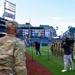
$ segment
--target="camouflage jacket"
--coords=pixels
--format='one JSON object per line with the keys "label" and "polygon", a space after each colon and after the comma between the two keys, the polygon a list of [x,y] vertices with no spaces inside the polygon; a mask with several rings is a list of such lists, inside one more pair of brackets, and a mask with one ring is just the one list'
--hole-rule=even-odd
{"label": "camouflage jacket", "polygon": [[0,39],[0,75],[27,75],[27,71],[25,61],[26,56],[25,58],[25,52],[23,48],[25,48],[23,46],[18,39],[18,38],[10,36],[5,36],[1,38]]}

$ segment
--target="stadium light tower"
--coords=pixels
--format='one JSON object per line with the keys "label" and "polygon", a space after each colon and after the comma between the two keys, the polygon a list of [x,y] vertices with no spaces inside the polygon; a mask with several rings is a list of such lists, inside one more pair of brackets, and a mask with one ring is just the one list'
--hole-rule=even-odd
{"label": "stadium light tower", "polygon": [[15,20],[16,12],[16,4],[13,3],[7,0],[5,0],[4,5],[4,10],[3,17],[8,19],[11,20]]}

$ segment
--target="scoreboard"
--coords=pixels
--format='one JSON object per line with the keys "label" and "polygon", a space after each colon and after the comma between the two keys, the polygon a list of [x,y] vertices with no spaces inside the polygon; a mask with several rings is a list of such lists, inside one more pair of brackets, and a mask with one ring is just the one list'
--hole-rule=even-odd
{"label": "scoreboard", "polygon": [[26,36],[27,35],[29,34],[29,30],[27,29],[23,29],[22,34]]}
{"label": "scoreboard", "polygon": [[49,29],[29,29],[31,30],[27,29],[19,29],[19,34],[20,34],[24,36],[37,37],[45,37],[50,38],[51,36],[51,30]]}
{"label": "scoreboard", "polygon": [[32,29],[32,36],[35,37],[35,36],[40,37],[44,37],[44,29]]}
{"label": "scoreboard", "polygon": [[29,35],[33,37],[44,37],[44,29],[31,29],[33,30],[25,29],[19,29],[19,34],[23,35],[24,36],[29,36]]}
{"label": "scoreboard", "polygon": [[45,37],[50,37],[50,29],[46,29],[45,32]]}

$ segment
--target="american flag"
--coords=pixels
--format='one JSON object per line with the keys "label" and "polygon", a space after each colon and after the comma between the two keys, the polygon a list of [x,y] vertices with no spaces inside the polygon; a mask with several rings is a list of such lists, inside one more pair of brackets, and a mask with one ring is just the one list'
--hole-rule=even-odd
{"label": "american flag", "polygon": [[60,27],[56,26],[56,30],[58,30],[58,28]]}

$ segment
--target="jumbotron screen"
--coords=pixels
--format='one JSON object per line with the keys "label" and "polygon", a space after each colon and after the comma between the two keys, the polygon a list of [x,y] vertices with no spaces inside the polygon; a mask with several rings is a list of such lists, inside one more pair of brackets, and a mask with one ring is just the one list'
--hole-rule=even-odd
{"label": "jumbotron screen", "polygon": [[35,37],[35,36],[40,37],[44,37],[44,29],[32,29],[32,36]]}

